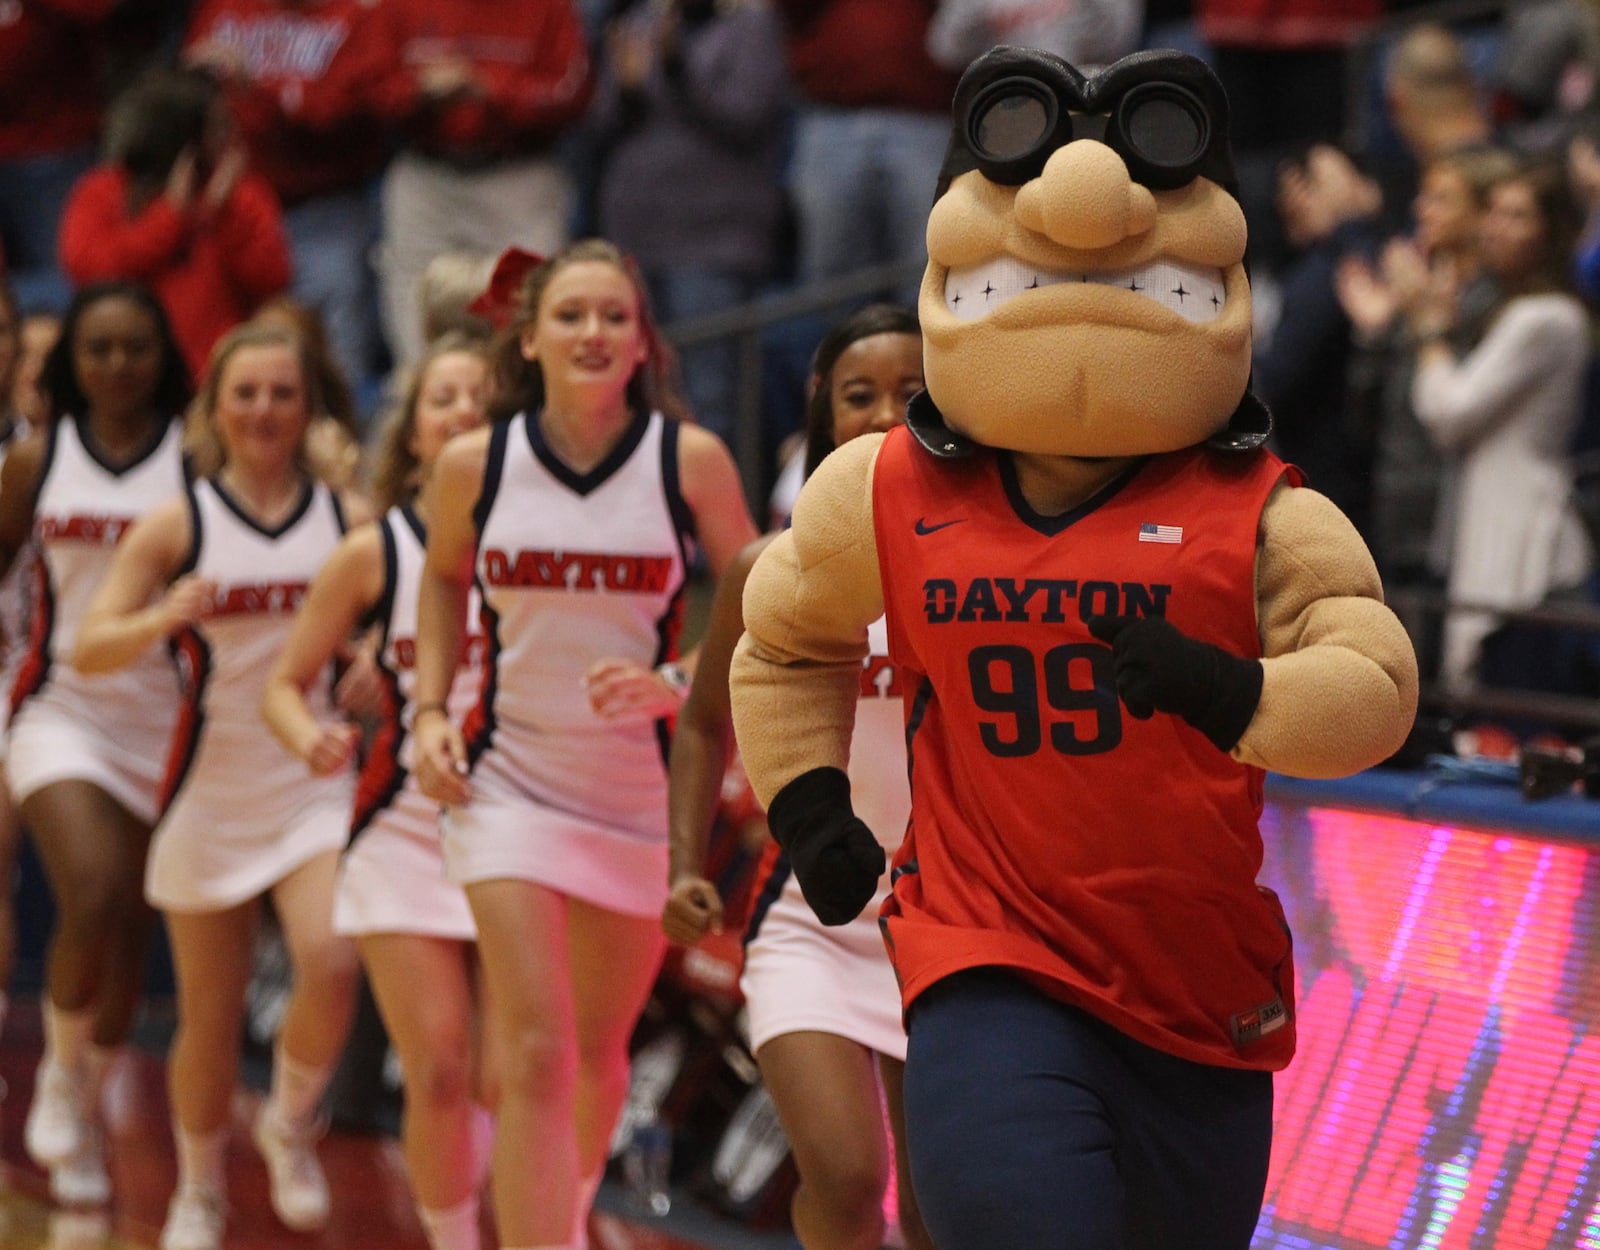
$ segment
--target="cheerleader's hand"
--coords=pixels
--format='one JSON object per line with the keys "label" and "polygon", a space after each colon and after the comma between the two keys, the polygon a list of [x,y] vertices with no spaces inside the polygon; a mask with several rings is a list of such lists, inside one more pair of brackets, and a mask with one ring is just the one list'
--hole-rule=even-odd
{"label": "cheerleader's hand", "polygon": [[159,609],[168,634],[176,633],[200,620],[211,610],[218,587],[216,581],[193,574],[188,574],[174,581],[161,599]]}
{"label": "cheerleader's hand", "polygon": [[320,726],[318,735],[302,754],[311,773],[317,777],[329,776],[342,771],[353,757],[360,737],[360,729],[354,725],[342,723]]}
{"label": "cheerleader's hand", "polygon": [[435,705],[420,708],[414,716],[413,737],[415,753],[415,773],[422,794],[446,807],[465,805],[471,798],[465,742],[460,732],[441,708]]}
{"label": "cheerleader's hand", "polygon": [[583,683],[594,712],[605,720],[656,720],[675,714],[681,706],[685,695],[684,688],[671,682],[661,671],[626,660],[606,659],[594,664],[584,676]]}
{"label": "cheerleader's hand", "polygon": [[887,859],[872,831],[852,812],[847,774],[836,768],[819,766],[793,779],[778,792],[768,809],[768,821],[775,840],[787,853],[805,900],[825,926],[845,925],[859,916],[875,893]]}
{"label": "cheerleader's hand", "polygon": [[388,692],[380,669],[368,645],[360,645],[347,650],[342,657],[348,664],[333,689],[333,700],[336,707],[347,715],[360,719],[376,720],[383,714],[388,697]]}
{"label": "cheerleader's hand", "polygon": [[721,933],[723,925],[723,905],[715,886],[703,878],[684,875],[672,884],[662,915],[662,927],[669,941],[686,946],[694,945],[709,932]]}

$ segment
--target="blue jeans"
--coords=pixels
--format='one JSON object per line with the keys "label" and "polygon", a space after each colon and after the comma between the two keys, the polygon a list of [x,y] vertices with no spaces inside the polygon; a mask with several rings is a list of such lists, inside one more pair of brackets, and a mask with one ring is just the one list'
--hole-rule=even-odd
{"label": "blue jeans", "polygon": [[[808,104],[796,117],[789,181],[799,229],[799,279],[804,282],[898,259],[915,260],[925,257],[926,224],[950,131],[950,120],[943,115],[884,109],[845,109]],[[912,283],[896,296],[915,306],[917,283]]]}
{"label": "blue jeans", "polygon": [[284,220],[293,259],[294,275],[292,293],[296,299],[317,309],[322,317],[332,350],[354,392],[361,394],[367,381],[381,371],[382,338],[380,329],[376,281],[369,259],[377,237],[377,206],[374,186],[310,199],[284,211]]}
{"label": "blue jeans", "polygon": [[7,277],[23,311],[48,310],[63,312],[70,299],[72,286],[60,266],[58,251],[58,228],[65,204],[76,181],[96,162],[96,152],[91,148],[0,162],[0,239],[3,243]]}
{"label": "blue jeans", "polygon": [[1080,1010],[1050,998],[1008,971],[983,968],[954,974],[922,993],[910,1010],[904,1094],[910,1161],[921,1212],[939,1250],[1248,1250],[1262,1204],[1271,1145],[1272,1074],[1196,1064],[1145,1047]]}

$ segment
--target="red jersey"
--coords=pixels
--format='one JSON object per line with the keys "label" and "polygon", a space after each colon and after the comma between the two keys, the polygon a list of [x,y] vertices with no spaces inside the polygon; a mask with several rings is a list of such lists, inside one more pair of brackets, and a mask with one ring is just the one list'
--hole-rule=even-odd
{"label": "red jersey", "polygon": [[1143,722],[1128,716],[1114,689],[1111,648],[1091,637],[1085,621],[1099,615],[1163,616],[1186,633],[1242,656],[1259,657],[1253,565],[1261,509],[1287,468],[1267,452],[1245,455],[1197,449],[1144,459],[1092,501],[1057,518],[1039,517],[1023,501],[1008,457],[987,453],[956,463],[935,460],[899,428],[887,434],[876,465],[872,499],[893,659],[903,672],[911,762],[912,814],[883,923],[907,1009],[927,986],[965,967],[1006,966],[1145,1044],[1195,1062],[1275,1071],[1294,1053],[1292,942],[1277,898],[1260,885],[1262,774],[1231,759],[1180,718],[1162,712]]}
{"label": "red jersey", "polygon": [[252,167],[270,183],[285,205],[360,186],[379,171],[387,158],[387,143],[370,102],[378,84],[388,72],[391,49],[378,28],[373,0],[322,0],[316,3],[294,3],[289,0],[203,0],[191,19],[186,38],[187,48],[212,44],[229,49],[241,65],[240,77],[228,81],[228,102],[251,154]]}

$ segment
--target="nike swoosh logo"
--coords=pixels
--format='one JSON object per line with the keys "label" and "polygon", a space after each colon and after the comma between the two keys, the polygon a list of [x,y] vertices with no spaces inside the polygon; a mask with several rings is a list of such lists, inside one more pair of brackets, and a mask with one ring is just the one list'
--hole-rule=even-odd
{"label": "nike swoosh logo", "polygon": [[919,518],[914,524],[914,532],[920,536],[925,536],[953,525],[961,523],[967,518],[959,518],[928,526],[923,518]]}

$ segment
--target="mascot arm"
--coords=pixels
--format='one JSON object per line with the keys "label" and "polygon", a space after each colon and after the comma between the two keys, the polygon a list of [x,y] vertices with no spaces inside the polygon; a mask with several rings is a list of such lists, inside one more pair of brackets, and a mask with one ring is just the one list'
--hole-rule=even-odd
{"label": "mascot arm", "polygon": [[786,849],[805,898],[825,924],[843,924],[856,917],[873,895],[885,858],[878,841],[851,810],[846,772],[868,626],[884,612],[871,503],[873,469],[881,436],[862,436],[837,449],[816,470],[798,498],[791,528],[776,538],[757,561],[746,584],[743,606],[746,631],[735,653],[729,682],[735,729],[744,766],[759,799],[766,805],[775,839]]}
{"label": "mascot arm", "polygon": [[1350,521],[1325,497],[1309,489],[1280,486],[1270,497],[1261,519],[1256,574],[1258,617],[1263,653],[1263,683],[1259,704],[1233,755],[1241,761],[1292,776],[1321,779],[1348,775],[1384,761],[1400,747],[1413,725],[1418,699],[1418,675],[1413,645],[1396,615],[1383,604],[1381,583],[1369,552]]}

